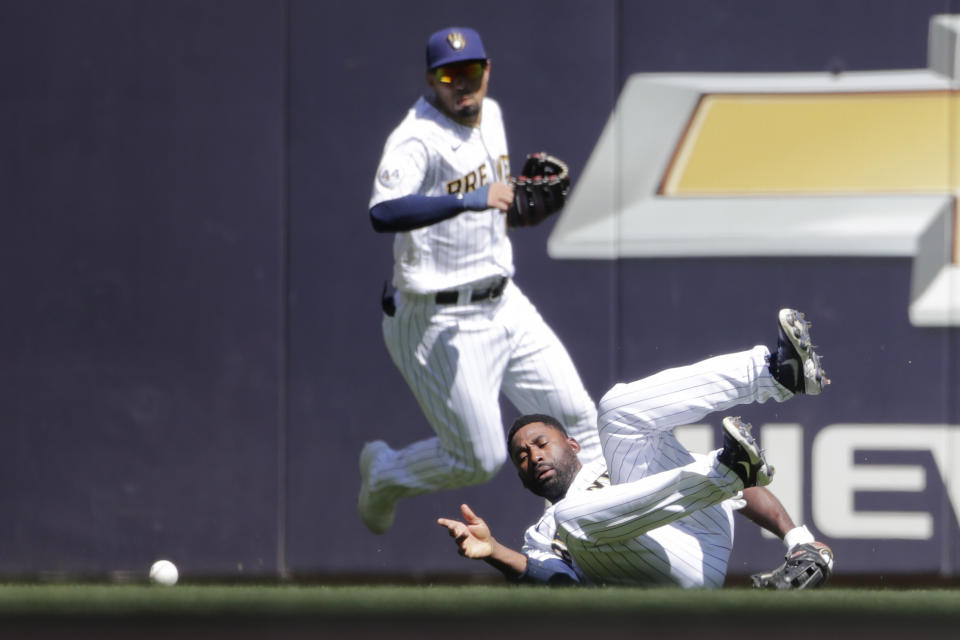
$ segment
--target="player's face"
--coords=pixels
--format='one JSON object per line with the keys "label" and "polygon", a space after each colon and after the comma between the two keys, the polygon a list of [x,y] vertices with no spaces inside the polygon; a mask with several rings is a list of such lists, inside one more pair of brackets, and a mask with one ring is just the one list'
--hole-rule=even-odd
{"label": "player's face", "polygon": [[434,91],[438,108],[452,119],[465,125],[476,125],[480,120],[482,102],[487,92],[490,69],[490,61],[470,61],[447,66],[427,72],[427,82]]}
{"label": "player's face", "polygon": [[518,429],[510,443],[510,455],[524,486],[533,493],[554,502],[563,498],[573,479],[581,466],[577,457],[580,447],[576,440],[567,436],[552,426],[541,422],[535,422]]}

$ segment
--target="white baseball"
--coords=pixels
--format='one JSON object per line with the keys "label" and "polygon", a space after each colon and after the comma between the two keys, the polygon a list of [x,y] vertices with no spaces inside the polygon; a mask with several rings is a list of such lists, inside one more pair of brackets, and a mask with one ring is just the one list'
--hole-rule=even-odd
{"label": "white baseball", "polygon": [[159,584],[166,586],[172,586],[177,583],[179,575],[177,567],[170,560],[161,559],[153,563],[149,572],[149,578],[152,583]]}

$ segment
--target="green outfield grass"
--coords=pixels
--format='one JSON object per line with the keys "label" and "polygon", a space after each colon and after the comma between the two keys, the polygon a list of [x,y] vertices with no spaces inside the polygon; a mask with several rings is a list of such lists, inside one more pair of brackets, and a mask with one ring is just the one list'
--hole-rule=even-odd
{"label": "green outfield grass", "polygon": [[738,621],[776,639],[796,637],[810,638],[867,635],[871,638],[901,636],[906,632],[922,631],[922,637],[960,637],[960,589],[864,589],[832,588],[800,592],[764,592],[741,588],[707,591],[622,588],[549,588],[516,586],[407,586],[179,585],[174,587],[81,584],[77,585],[0,585],[0,631],[21,632],[37,624],[49,632],[47,637],[70,637],[63,632],[89,630],[89,637],[128,637],[132,629],[156,631],[162,638],[174,623],[182,637],[209,635],[211,629],[223,629],[226,637],[314,637],[321,630],[331,637],[426,638],[456,629],[455,638],[507,638],[545,635],[551,638],[581,638],[601,628],[606,638],[637,637],[640,629],[680,637],[745,637]]}
{"label": "green outfield grass", "polygon": [[737,588],[718,590],[649,589],[604,587],[590,588],[548,588],[528,586],[394,586],[182,585],[171,587],[140,585],[8,585],[0,586],[0,616],[36,615],[103,616],[136,615],[258,615],[355,617],[388,617],[399,615],[445,616],[450,615],[503,616],[514,617],[548,605],[558,616],[627,614],[634,615],[710,615],[735,609],[760,614],[912,615],[956,618],[960,624],[960,589],[885,589],[825,588],[820,590],[784,593]]}

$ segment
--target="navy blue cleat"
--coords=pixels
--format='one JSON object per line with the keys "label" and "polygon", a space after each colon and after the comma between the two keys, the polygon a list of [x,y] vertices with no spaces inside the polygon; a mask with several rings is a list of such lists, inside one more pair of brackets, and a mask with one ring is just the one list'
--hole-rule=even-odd
{"label": "navy blue cleat", "polygon": [[794,394],[802,393],[809,395],[820,394],[825,386],[831,384],[821,365],[821,358],[813,348],[809,331],[811,324],[805,320],[804,314],[794,309],[785,308],[779,311],[778,340],[776,352],[771,354],[769,362],[769,369],[776,381]]}
{"label": "navy blue cleat", "polygon": [[718,455],[718,461],[734,471],[741,479],[745,488],[757,486],[765,486],[771,483],[774,472],[774,468],[768,464],[751,433],[751,424],[742,421],[740,417],[725,417],[722,422],[724,437],[724,447]]}

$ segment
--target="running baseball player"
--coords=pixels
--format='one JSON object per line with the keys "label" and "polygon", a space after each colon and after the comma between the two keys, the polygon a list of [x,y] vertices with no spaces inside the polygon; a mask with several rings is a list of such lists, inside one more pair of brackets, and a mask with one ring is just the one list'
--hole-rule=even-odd
{"label": "running baseball player", "polygon": [[561,418],[580,443],[584,462],[601,456],[595,408],[564,346],[513,280],[514,264],[504,216],[513,199],[507,143],[500,108],[487,94],[491,65],[479,35],[470,28],[447,28],[430,35],[426,51],[426,81],[432,93],[418,100],[386,141],[370,200],[370,215],[375,231],[394,234],[394,293],[384,298],[383,336],[391,357],[414,394],[435,435],[397,450],[378,440],[364,445],[358,462],[362,479],[357,508],[366,526],[374,533],[384,533],[392,526],[396,502],[404,497],[485,482],[493,477],[508,458],[498,400],[501,390],[522,413],[547,412]]}
{"label": "running baseball player", "polygon": [[[464,556],[483,559],[510,578],[549,583],[722,587],[733,540],[733,508],[747,506],[752,520],[783,523],[773,528],[789,548],[815,542],[806,527],[795,527],[776,498],[757,488],[769,484],[774,474],[750,433],[750,426],[735,416],[723,419],[724,447],[705,456],[688,452],[674,436],[673,428],[695,422],[711,413],[754,402],[784,401],[798,393],[819,394],[828,382],[810,342],[807,323],[801,313],[786,308],[779,313],[778,349],[772,354],[765,347],[714,357],[689,366],[673,368],[634,382],[614,386],[599,403],[600,433],[605,459],[582,466],[576,456],[580,446],[552,416],[540,415],[521,416],[508,433],[509,452],[524,487],[552,503],[538,522],[527,530],[521,552],[498,543],[484,522],[465,505],[461,507],[464,521],[441,518],[437,522],[448,530]],[[824,576],[828,577],[833,564],[831,552]]]}

